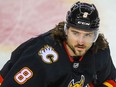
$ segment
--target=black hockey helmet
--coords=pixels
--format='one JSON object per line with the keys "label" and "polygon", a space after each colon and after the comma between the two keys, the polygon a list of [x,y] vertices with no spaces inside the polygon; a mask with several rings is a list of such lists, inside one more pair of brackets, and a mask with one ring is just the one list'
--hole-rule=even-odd
{"label": "black hockey helmet", "polygon": [[67,12],[66,23],[67,21],[67,26],[70,26],[86,30],[98,30],[99,26],[99,21],[100,21],[97,9],[96,8],[93,4],[83,3],[78,2],[76,3],[71,7],[70,11]]}

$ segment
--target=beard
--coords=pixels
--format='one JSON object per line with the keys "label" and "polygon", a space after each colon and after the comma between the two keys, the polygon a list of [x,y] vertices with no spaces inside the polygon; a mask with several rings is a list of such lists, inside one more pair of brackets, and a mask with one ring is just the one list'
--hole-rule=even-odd
{"label": "beard", "polygon": [[74,52],[76,56],[83,56],[87,51],[87,49],[85,45],[82,45],[78,44],[74,46],[73,49],[74,51],[72,52]]}
{"label": "beard", "polygon": [[72,45],[71,44],[67,42],[66,44],[67,44],[70,49],[71,49],[75,56],[81,56],[85,55],[85,54],[92,45],[90,46],[89,47],[84,44],[80,44]]}
{"label": "beard", "polygon": [[83,56],[85,53],[85,51],[75,50],[75,55],[78,56]]}

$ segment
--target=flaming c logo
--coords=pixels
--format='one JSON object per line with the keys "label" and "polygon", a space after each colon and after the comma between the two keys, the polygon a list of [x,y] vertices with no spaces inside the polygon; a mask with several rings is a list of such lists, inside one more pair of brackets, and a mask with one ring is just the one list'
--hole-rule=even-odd
{"label": "flaming c logo", "polygon": [[56,62],[58,59],[58,53],[54,50],[55,49],[48,45],[45,45],[43,48],[42,47],[38,53],[38,55],[40,55],[43,61],[46,63],[50,64]]}
{"label": "flaming c logo", "polygon": [[74,79],[71,80],[68,86],[69,87],[83,87],[85,80],[85,78],[82,74],[81,76],[81,80],[77,82],[74,82]]}

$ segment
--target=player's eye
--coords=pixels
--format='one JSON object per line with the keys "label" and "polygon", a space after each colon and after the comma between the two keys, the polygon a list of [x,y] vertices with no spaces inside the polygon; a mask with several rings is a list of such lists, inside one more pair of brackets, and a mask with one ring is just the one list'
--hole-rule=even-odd
{"label": "player's eye", "polygon": [[79,35],[79,33],[77,32],[73,32],[74,35]]}

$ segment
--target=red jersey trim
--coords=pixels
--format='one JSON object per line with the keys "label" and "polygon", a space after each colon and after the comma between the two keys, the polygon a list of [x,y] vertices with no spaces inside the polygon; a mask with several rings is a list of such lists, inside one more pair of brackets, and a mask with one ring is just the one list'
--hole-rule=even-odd
{"label": "red jersey trim", "polygon": [[[66,43],[65,42],[63,43],[66,51],[71,62],[75,62],[74,61],[71,57],[69,52],[66,46]],[[80,57],[79,61],[80,61],[84,58],[82,57],[84,56]]]}
{"label": "red jersey trim", "polygon": [[66,43],[64,41],[64,46],[69,58],[71,62],[75,62],[74,61],[70,56],[69,52],[66,46]]}
{"label": "red jersey trim", "polygon": [[94,87],[92,83],[91,84],[90,82],[89,87]]}
{"label": "red jersey trim", "polygon": [[102,84],[106,85],[104,86],[111,87],[116,87],[116,82],[112,80],[108,80]]}
{"label": "red jersey trim", "polygon": [[[108,80],[102,84],[105,85],[107,87],[116,87],[116,82],[112,80]],[[90,82],[89,87],[93,87],[95,86],[91,83]]]}
{"label": "red jersey trim", "polygon": [[3,81],[3,78],[0,74],[0,85],[1,85]]}

